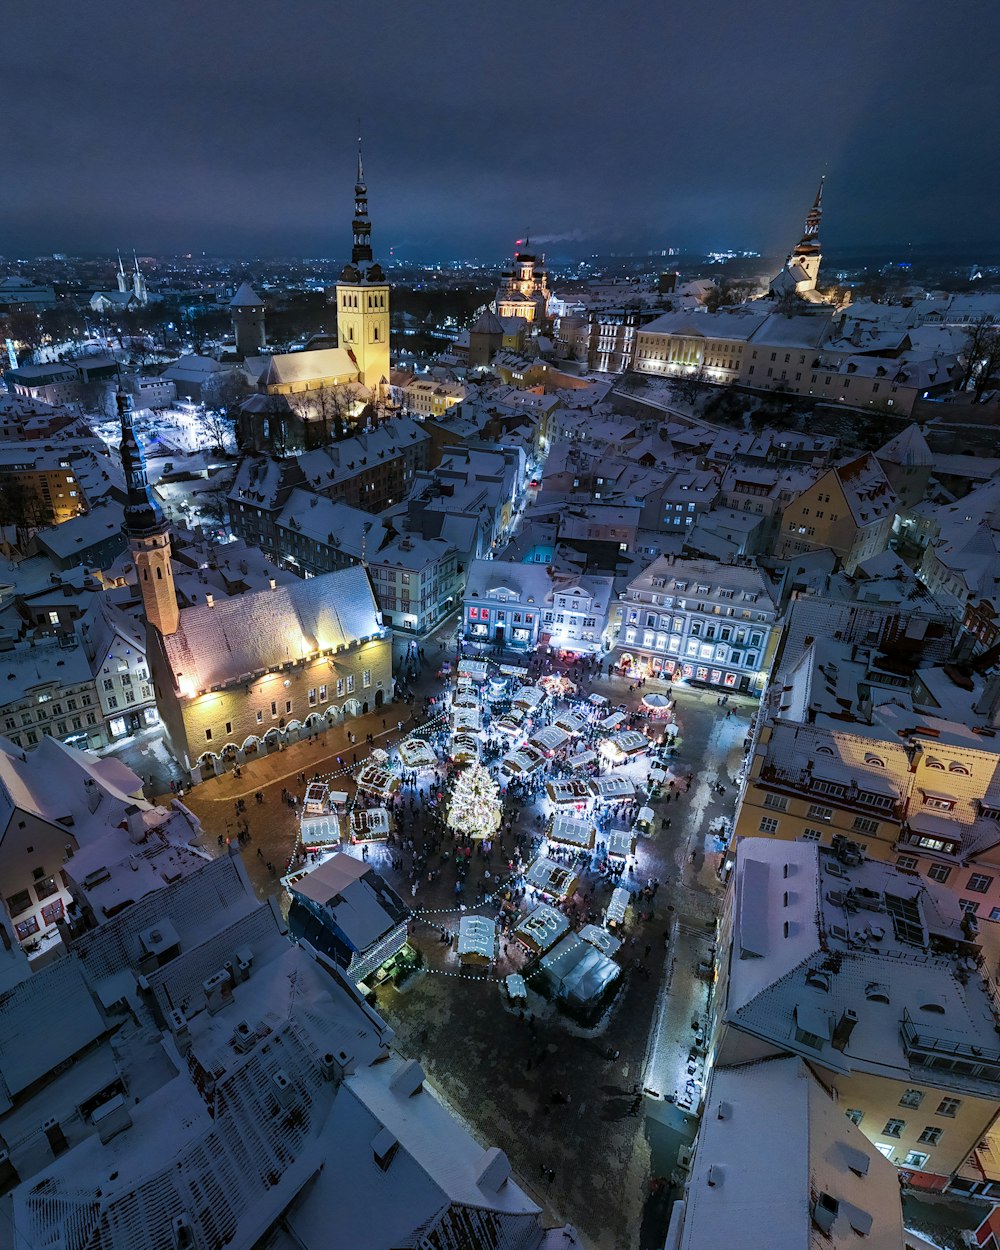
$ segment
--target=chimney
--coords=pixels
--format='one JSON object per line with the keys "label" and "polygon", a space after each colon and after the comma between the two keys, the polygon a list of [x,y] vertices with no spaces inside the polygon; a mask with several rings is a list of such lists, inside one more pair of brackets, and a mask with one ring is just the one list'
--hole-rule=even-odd
{"label": "chimney", "polygon": [[206,592],[205,598],[206,606],[210,608],[214,608],[214,595],[210,593]]}
{"label": "chimney", "polygon": [[92,814],[96,811],[101,801],[102,796],[102,792],[94,779],[89,777],[84,779],[84,786],[88,809]]}
{"label": "chimney", "polygon": [[129,838],[132,843],[139,844],[145,840],[147,832],[143,818],[143,812],[133,803],[125,810],[125,814]]}
{"label": "chimney", "polygon": [[831,1043],[834,1048],[842,1052],[846,1049],[858,1020],[856,1012],[851,1009],[845,1009],[834,1028]]}
{"label": "chimney", "polygon": [[275,578],[271,577],[269,579],[269,587],[272,591],[276,589],[276,582]]}

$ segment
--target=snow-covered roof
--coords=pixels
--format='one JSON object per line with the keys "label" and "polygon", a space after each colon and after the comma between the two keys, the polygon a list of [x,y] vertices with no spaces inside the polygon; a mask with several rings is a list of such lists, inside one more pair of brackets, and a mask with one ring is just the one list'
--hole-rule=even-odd
{"label": "snow-covered roof", "polygon": [[[979,972],[966,963],[977,948],[964,934],[957,894],[881,862],[866,860],[855,866],[841,864],[832,853],[819,850],[816,844],[751,838],[740,841],[733,891],[734,920],[725,1017],[728,1024],[838,1072],[862,1072],[898,1079],[910,1079],[925,1055],[946,1054],[951,1058],[963,1047],[977,1047],[980,1076],[949,1072],[950,1082],[995,1097],[1000,1086],[1000,1051],[990,993]],[[847,1011],[855,1013],[846,1035],[835,1047],[835,1030],[844,1030]],[[859,906],[848,905],[849,891]]]}
{"label": "snow-covered roof", "polygon": [[263,307],[264,302],[261,298],[253,289],[247,281],[244,281],[236,292],[233,298],[230,302],[230,307],[252,306],[259,307]]}
{"label": "snow-covered roof", "polygon": [[675,1250],[696,1250],[728,1244],[737,1228],[743,1250],[851,1250],[862,1241],[873,1250],[899,1250],[903,1243],[899,1174],[842,1111],[798,1057],[777,1057],[753,1063],[713,1070],[683,1205],[673,1216],[681,1224]]}
{"label": "snow-covered roof", "polygon": [[359,372],[357,364],[345,349],[338,347],[274,355],[270,357],[268,367],[261,377],[261,384],[265,386],[299,385],[322,380],[356,380]]}
{"label": "snow-covered roof", "polygon": [[354,566],[305,580],[216,602],[213,606],[198,605],[182,609],[178,631],[164,639],[165,650],[176,677],[183,678],[196,691],[207,690],[317,652],[332,650],[381,634],[381,619],[368,576],[362,567]]}
{"label": "snow-covered roof", "polygon": [[333,855],[312,871],[294,882],[290,891],[311,901],[322,911],[326,911],[353,948],[358,951],[365,951],[405,919],[406,909],[398,897],[368,863],[341,852]]}

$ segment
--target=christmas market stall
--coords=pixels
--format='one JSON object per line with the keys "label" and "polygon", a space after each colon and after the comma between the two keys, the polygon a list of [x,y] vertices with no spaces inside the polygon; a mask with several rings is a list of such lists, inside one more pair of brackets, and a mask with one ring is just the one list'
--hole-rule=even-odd
{"label": "christmas market stall", "polygon": [[631,901],[631,894],[625,887],[616,887],[606,908],[605,918],[608,928],[621,928],[624,924],[628,907]]}
{"label": "christmas market stall", "polygon": [[535,730],[529,737],[529,743],[541,750],[550,756],[563,747],[570,741],[570,735],[554,725],[549,725],[543,728]]}
{"label": "christmas market stall", "polygon": [[400,778],[388,770],[388,757],[385,751],[377,748],[363,765],[357,775],[356,782],[358,792],[366,794],[384,802],[399,788]]}
{"label": "christmas market stall", "polygon": [[456,763],[463,764],[478,760],[480,751],[478,738],[474,734],[462,732],[455,734],[451,748],[451,756]]}
{"label": "christmas market stall", "polygon": [[597,1005],[621,974],[620,967],[591,944],[583,940],[574,932],[563,937],[559,943],[541,959],[541,969],[545,980],[555,998],[578,1010],[584,1010]]}
{"label": "christmas market stall", "polygon": [[545,698],[545,692],[537,686],[521,686],[515,692],[512,698],[513,707],[519,707],[530,713],[536,710],[543,702]]}
{"label": "christmas market stall", "polygon": [[600,721],[598,726],[603,730],[609,732],[613,731],[626,721],[625,713],[619,711],[615,711]]}
{"label": "christmas market stall", "polygon": [[655,825],[655,815],[652,809],[645,805],[639,809],[635,819],[635,828],[642,834],[649,835],[653,832]]}
{"label": "christmas market stall", "polygon": [[600,753],[611,762],[617,764],[646,752],[649,748],[649,742],[645,735],[637,731],[631,730],[626,730],[616,733],[613,737],[602,740],[600,744]]}
{"label": "christmas market stall", "polygon": [[545,788],[549,799],[555,808],[583,811],[589,807],[591,800],[591,792],[586,781],[579,779],[557,779],[546,782]]}
{"label": "christmas market stall", "polygon": [[328,786],[321,782],[311,782],[307,787],[303,803],[300,827],[300,843],[305,852],[320,852],[336,848],[340,842],[340,823]]}
{"label": "christmas market stall", "polygon": [[524,731],[524,725],[527,715],[523,708],[512,708],[495,722],[495,727],[505,734],[513,738],[519,737]]}
{"label": "christmas market stall", "polygon": [[490,967],[496,960],[496,924],[492,919],[479,916],[463,916],[460,921],[457,952],[460,964],[471,967]]}
{"label": "christmas market stall", "polygon": [[544,954],[565,934],[571,930],[569,920],[555,908],[543,903],[535,907],[513,930],[515,940],[531,955]]}
{"label": "christmas market stall", "polygon": [[350,815],[350,832],[351,842],[355,844],[386,841],[390,830],[389,812],[384,808],[377,807],[364,810],[354,809]]}
{"label": "christmas market stall", "polygon": [[597,761],[598,757],[596,753],[592,750],[587,749],[568,758],[566,762],[570,768],[577,769],[585,767]]}
{"label": "christmas market stall", "polygon": [[580,850],[592,850],[596,841],[596,826],[591,820],[564,813],[557,813],[551,820],[547,834],[548,841]]}
{"label": "christmas market stall", "polygon": [[611,775],[603,777],[591,778],[588,783],[589,789],[594,798],[606,802],[614,802],[630,798],[635,795],[635,787],[631,780],[627,777]]}
{"label": "christmas market stall", "polygon": [[579,929],[579,937],[592,945],[608,958],[613,958],[623,945],[622,941],[613,935],[605,928],[592,924],[588,924]]}
{"label": "christmas market stall", "polygon": [[517,973],[509,973],[504,980],[504,987],[508,997],[512,1002],[527,1001],[527,989],[524,977]]}
{"label": "christmas market stall", "polygon": [[468,659],[464,659],[459,662],[458,673],[460,677],[467,677],[472,681],[478,683],[486,681],[489,672],[489,668],[486,662]]}
{"label": "christmas market stall", "polygon": [[437,758],[432,748],[423,740],[411,737],[399,743],[398,749],[399,755],[405,767],[415,769],[434,766],[437,762]]}
{"label": "christmas market stall", "polygon": [[574,892],[578,878],[573,870],[543,856],[540,856],[534,860],[525,873],[525,883],[544,894],[550,895],[562,900]]}
{"label": "christmas market stall", "polygon": [[554,719],[553,725],[571,736],[577,736],[583,731],[587,724],[586,719],[577,713],[569,711],[564,711]]}
{"label": "christmas market stall", "polygon": [[606,837],[606,843],[607,855],[612,858],[625,859],[635,854],[637,842],[635,830],[628,830],[620,828],[616,828],[609,831]]}
{"label": "christmas market stall", "polygon": [[529,743],[525,743],[519,748],[511,752],[502,760],[501,767],[510,777],[516,777],[529,775],[545,765],[547,761],[544,753]]}

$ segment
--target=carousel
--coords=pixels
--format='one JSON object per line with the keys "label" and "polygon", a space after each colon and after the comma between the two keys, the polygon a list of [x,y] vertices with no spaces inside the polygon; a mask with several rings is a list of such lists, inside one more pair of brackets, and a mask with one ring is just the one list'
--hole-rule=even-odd
{"label": "carousel", "polygon": [[668,716],[672,705],[671,700],[665,695],[658,693],[643,694],[642,701],[643,709],[653,718],[663,719]]}
{"label": "carousel", "polygon": [[577,692],[577,685],[562,673],[552,673],[540,677],[537,684],[544,690],[555,697],[562,697],[566,698],[574,696]]}

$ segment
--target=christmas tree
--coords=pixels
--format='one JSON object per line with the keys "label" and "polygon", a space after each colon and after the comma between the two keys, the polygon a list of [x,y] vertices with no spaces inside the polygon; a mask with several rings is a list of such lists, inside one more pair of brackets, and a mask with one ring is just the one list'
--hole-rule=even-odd
{"label": "christmas tree", "polygon": [[501,805],[499,797],[499,788],[487,769],[480,762],[476,761],[459,773],[453,789],[448,816],[448,825],[460,835],[478,839],[491,837],[499,827],[501,819]]}

